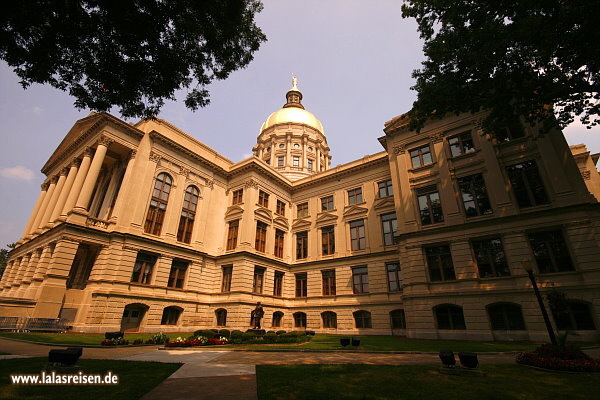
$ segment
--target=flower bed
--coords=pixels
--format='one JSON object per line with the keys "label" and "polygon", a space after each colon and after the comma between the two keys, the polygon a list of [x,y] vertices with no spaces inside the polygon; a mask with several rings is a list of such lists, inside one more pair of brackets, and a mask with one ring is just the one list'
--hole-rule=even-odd
{"label": "flower bed", "polygon": [[553,370],[572,372],[600,372],[600,360],[591,358],[580,350],[574,347],[559,348],[551,345],[544,345],[531,352],[522,352],[516,355],[516,362],[520,364]]}
{"label": "flower bed", "polygon": [[220,345],[224,345],[229,343],[228,339],[224,337],[216,338],[208,338],[201,336],[193,336],[186,339],[179,337],[171,342],[165,343],[165,347],[193,347],[197,346]]}

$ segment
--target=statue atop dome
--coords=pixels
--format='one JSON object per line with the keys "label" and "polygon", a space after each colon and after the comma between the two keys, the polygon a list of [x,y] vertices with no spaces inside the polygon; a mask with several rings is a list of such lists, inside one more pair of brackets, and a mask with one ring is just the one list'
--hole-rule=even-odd
{"label": "statue atop dome", "polygon": [[298,90],[297,86],[298,80],[294,73],[292,73],[292,89],[294,90]]}

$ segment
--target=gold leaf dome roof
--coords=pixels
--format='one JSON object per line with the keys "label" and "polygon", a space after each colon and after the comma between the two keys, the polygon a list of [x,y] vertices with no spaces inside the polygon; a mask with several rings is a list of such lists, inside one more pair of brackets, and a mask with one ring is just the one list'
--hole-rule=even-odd
{"label": "gold leaf dome roof", "polygon": [[324,130],[320,121],[310,112],[298,107],[286,107],[271,113],[261,127],[261,132],[273,126],[280,124],[293,123],[304,124],[317,130],[324,135]]}

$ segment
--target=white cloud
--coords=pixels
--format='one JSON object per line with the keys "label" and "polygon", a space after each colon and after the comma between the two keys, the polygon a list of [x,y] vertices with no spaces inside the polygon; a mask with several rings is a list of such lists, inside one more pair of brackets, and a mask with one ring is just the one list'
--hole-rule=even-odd
{"label": "white cloud", "polygon": [[38,116],[40,116],[42,114],[43,110],[41,107],[35,106],[33,108],[33,112]]}
{"label": "white cloud", "polygon": [[253,156],[253,154],[251,153],[245,153],[243,154],[242,155],[242,160],[244,160]]}
{"label": "white cloud", "polygon": [[22,166],[16,166],[11,168],[6,168],[0,169],[0,176],[11,179],[29,181],[34,180],[35,176],[34,172],[27,168]]}

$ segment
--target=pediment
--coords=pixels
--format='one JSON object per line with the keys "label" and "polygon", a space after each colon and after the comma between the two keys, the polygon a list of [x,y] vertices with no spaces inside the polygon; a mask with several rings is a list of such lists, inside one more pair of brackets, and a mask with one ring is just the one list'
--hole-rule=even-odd
{"label": "pediment", "polygon": [[225,215],[225,219],[229,220],[227,219],[241,218],[241,217],[243,213],[243,208],[237,205],[232,205],[227,208]]}
{"label": "pediment", "polygon": [[311,223],[309,220],[303,219],[296,219],[292,224],[292,229],[295,230],[309,229],[311,227]]}
{"label": "pediment", "polygon": [[375,209],[394,208],[395,206],[394,201],[392,196],[391,196],[375,200],[373,207]]}
{"label": "pediment", "polygon": [[280,216],[276,216],[273,221],[273,225],[275,225],[279,227],[285,229],[283,230],[288,230],[289,228],[289,221],[285,218]]}
{"label": "pediment", "polygon": [[327,212],[322,212],[317,215],[316,222],[319,226],[320,225],[328,223],[334,223],[337,221],[338,217],[337,215]]}
{"label": "pediment", "polygon": [[272,221],[273,217],[272,211],[266,208],[262,207],[260,207],[254,211],[254,213],[256,217],[260,217],[269,221],[270,222]]}
{"label": "pediment", "polygon": [[345,219],[364,216],[369,212],[368,208],[354,205],[353,205],[345,207],[343,215],[344,219]]}

